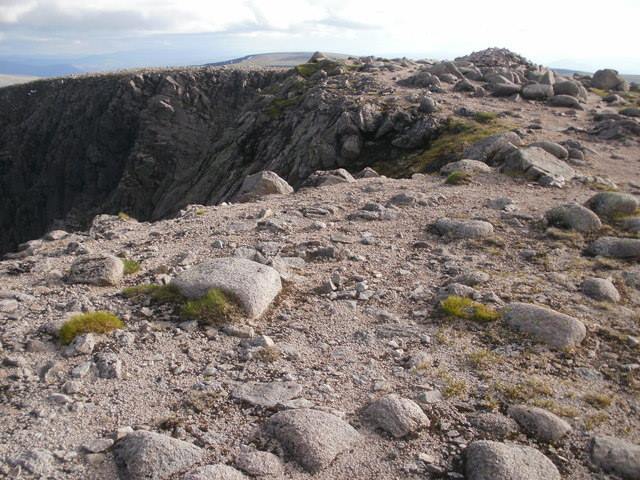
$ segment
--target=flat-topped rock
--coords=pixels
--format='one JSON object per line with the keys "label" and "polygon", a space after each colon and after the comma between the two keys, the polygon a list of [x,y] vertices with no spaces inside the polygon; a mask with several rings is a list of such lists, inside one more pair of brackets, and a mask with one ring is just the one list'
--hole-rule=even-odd
{"label": "flat-topped rock", "polygon": [[493,135],[474,143],[465,149],[463,153],[463,158],[481,161],[488,164],[492,164],[495,157],[505,150],[509,150],[522,145],[522,140],[514,131]]}
{"label": "flat-topped rock", "polygon": [[554,464],[543,454],[534,448],[512,444],[481,440],[472,442],[465,451],[465,480],[561,480],[561,476]]}
{"label": "flat-topped rock", "polygon": [[564,420],[552,413],[541,408],[525,405],[517,405],[509,408],[508,413],[528,434],[543,442],[552,443],[558,442],[562,438],[571,431],[571,426]]}
{"label": "flat-topped rock", "polygon": [[298,398],[302,392],[303,387],[295,382],[271,382],[267,383],[253,382],[247,382],[236,387],[232,392],[232,397],[257,406],[271,408],[295,398]]}
{"label": "flat-topped rock", "polygon": [[405,437],[429,426],[430,422],[420,406],[411,400],[395,394],[389,394],[371,403],[364,411],[364,416],[377,428],[381,429],[397,438]]}
{"label": "flat-topped rock", "polygon": [[493,225],[488,222],[479,220],[462,220],[446,218],[441,218],[436,221],[434,225],[435,231],[441,235],[444,236],[455,239],[461,239],[482,238],[492,236],[494,231]]}
{"label": "flat-topped rock", "polygon": [[106,254],[89,254],[79,256],[72,264],[67,279],[69,283],[73,283],[88,284],[100,286],[114,286],[120,283],[124,274],[124,265],[121,259],[112,255]]}
{"label": "flat-topped rock", "polygon": [[583,341],[586,335],[585,325],[579,320],[548,308],[531,304],[519,303],[511,303],[504,308],[504,319],[509,327],[527,335],[537,341],[544,343],[553,348],[562,349],[575,347]]}
{"label": "flat-topped rock", "polygon": [[250,318],[257,318],[263,314],[281,290],[282,286],[279,273],[271,267],[244,258],[218,258],[195,266],[179,274],[171,282],[183,295],[189,298],[199,298],[205,295],[210,289],[219,289],[233,296]]}
{"label": "flat-topped rock", "polygon": [[310,175],[305,181],[302,186],[305,187],[320,187],[334,185],[342,183],[348,183],[355,182],[355,178],[346,170],[341,168],[340,169],[325,171],[317,171]]}
{"label": "flat-topped rock", "polygon": [[552,208],[545,213],[545,218],[549,224],[556,227],[574,230],[580,232],[587,233],[597,231],[603,226],[598,216],[591,210],[576,203],[569,203]]}
{"label": "flat-topped rock", "polygon": [[295,410],[288,410],[277,413],[269,419],[265,428],[267,435],[278,441],[286,454],[292,458],[306,470],[312,473],[316,473],[329,466],[338,455],[353,447],[360,439],[360,434],[349,424],[335,415],[314,409],[303,408]]}
{"label": "flat-topped rock", "polygon": [[597,436],[592,439],[591,444],[591,458],[594,463],[606,472],[610,472],[620,476],[627,480],[636,480],[640,478],[640,446],[624,440],[609,436]]}
{"label": "flat-topped rock", "polygon": [[606,237],[601,237],[590,244],[587,248],[587,253],[596,256],[635,260],[640,259],[640,239],[632,238]]}
{"label": "flat-topped rock", "polygon": [[537,181],[544,177],[549,177],[560,180],[570,180],[575,177],[575,170],[567,164],[542,148],[536,147],[528,147],[526,148],[518,149],[507,156],[504,163],[501,168],[501,172],[510,175],[523,176],[530,180]]}
{"label": "flat-topped rock", "polygon": [[114,446],[113,453],[120,470],[120,477],[132,480],[163,480],[171,478],[175,474],[190,467],[202,458],[204,451],[195,445],[161,434],[145,431],[137,431],[128,434]]}

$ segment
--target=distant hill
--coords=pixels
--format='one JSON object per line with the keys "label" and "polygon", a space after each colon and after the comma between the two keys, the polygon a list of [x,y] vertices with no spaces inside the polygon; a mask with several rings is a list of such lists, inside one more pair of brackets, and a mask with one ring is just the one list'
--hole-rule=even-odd
{"label": "distant hill", "polygon": [[16,84],[26,83],[37,79],[39,78],[34,76],[30,76],[10,75],[0,74],[0,88],[11,85]]}
{"label": "distant hill", "polygon": [[[576,73],[583,75],[593,75],[593,72],[587,72],[568,69],[553,68],[554,71],[559,74],[565,76],[572,76]],[[640,83],[640,75],[621,74],[621,76],[630,82],[635,82]]]}
{"label": "distant hill", "polygon": [[60,63],[50,64],[41,60],[27,61],[16,61],[12,59],[0,58],[0,74],[16,76],[25,76],[48,77],[62,76],[74,74],[83,73],[82,70],[70,64]]}
{"label": "distant hill", "polygon": [[[307,62],[314,52],[283,52],[279,53],[270,53],[250,55],[225,61],[204,64],[207,66],[221,66],[232,65],[236,67],[247,68],[289,67],[293,67]],[[333,53],[325,53],[329,58],[338,59],[345,59],[350,55]]]}

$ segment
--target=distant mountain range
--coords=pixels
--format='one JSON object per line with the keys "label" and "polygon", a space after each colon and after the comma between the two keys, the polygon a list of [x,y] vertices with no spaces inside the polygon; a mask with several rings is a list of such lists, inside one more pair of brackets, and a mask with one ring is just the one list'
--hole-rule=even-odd
{"label": "distant mountain range", "polygon": [[[14,56],[0,57],[0,87],[31,80],[35,77],[55,77],[101,71],[110,71],[118,69],[118,54],[91,56],[73,59],[43,58],[29,58]],[[276,52],[251,55],[216,62],[204,63],[203,66],[219,66],[232,65],[242,68],[292,67],[306,62],[314,52]],[[148,61],[150,66],[155,66],[161,61],[152,54],[146,55],[141,54],[135,60],[142,67],[144,62]],[[552,68],[559,74],[569,76],[578,73],[589,75],[593,73],[561,68]],[[640,82],[640,75],[623,75],[630,82]],[[327,55],[336,59],[342,59],[349,56],[345,54],[329,53]]]}

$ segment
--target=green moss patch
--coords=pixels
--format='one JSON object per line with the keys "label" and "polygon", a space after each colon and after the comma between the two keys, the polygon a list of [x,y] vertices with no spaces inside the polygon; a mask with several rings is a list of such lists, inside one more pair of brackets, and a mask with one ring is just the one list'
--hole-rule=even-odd
{"label": "green moss patch", "polygon": [[187,301],[182,308],[182,314],[187,317],[201,321],[208,324],[221,324],[230,323],[241,317],[241,311],[234,299],[219,289],[211,289],[201,298]]}
{"label": "green moss patch", "polygon": [[59,338],[63,344],[70,344],[77,336],[88,333],[96,333],[101,334],[110,332],[114,330],[123,328],[124,324],[121,319],[109,312],[103,311],[96,311],[73,316],[59,329]]}
{"label": "green moss patch", "polygon": [[479,123],[486,124],[490,123],[497,119],[498,118],[498,114],[494,112],[484,112],[480,111],[482,112],[476,112],[474,116],[474,120]]}
{"label": "green moss patch", "polygon": [[470,173],[458,171],[454,171],[446,177],[445,183],[449,185],[465,185],[470,183],[472,177]]}
{"label": "green moss patch", "polygon": [[439,131],[437,137],[430,142],[427,149],[419,153],[408,155],[393,162],[382,160],[372,166],[380,174],[392,177],[409,177],[414,173],[437,172],[443,165],[462,159],[464,150],[471,145],[490,136],[511,131],[511,126],[497,120],[486,123],[482,123],[472,120],[466,120],[450,117]]}
{"label": "green moss patch", "polygon": [[491,322],[499,319],[500,315],[496,310],[467,298],[451,295],[440,302],[440,310],[446,315],[453,317],[481,322]]}

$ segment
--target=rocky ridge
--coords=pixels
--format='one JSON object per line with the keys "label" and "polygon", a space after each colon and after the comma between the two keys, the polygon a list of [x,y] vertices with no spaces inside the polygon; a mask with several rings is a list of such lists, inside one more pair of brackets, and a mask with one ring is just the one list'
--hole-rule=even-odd
{"label": "rocky ridge", "polygon": [[[415,173],[401,180],[378,175],[375,170],[317,169],[290,184],[269,167],[238,178],[237,188],[227,191],[236,203],[186,205],[171,218],[150,223],[124,215],[95,215],[85,231],[52,230],[0,260],[0,410],[4,427],[0,435],[0,475],[47,478],[147,478],[191,480],[209,478],[388,478],[547,479],[636,478],[640,469],[638,379],[640,280],[640,241],[632,227],[638,216],[638,139],[629,133],[621,139],[605,139],[590,130],[596,118],[589,112],[607,108],[599,95],[587,91],[584,110],[566,111],[539,101],[452,91],[463,80],[485,90],[486,82],[470,72],[509,63],[513,85],[542,84],[552,76],[509,52],[491,50],[470,56],[479,66],[469,67],[466,60],[440,64],[362,59],[360,75],[407,80],[410,67],[438,78],[438,87],[403,87],[435,100],[441,127],[474,111],[503,114],[487,124],[510,119],[509,130],[465,139],[462,163],[433,174]],[[63,333],[97,311],[117,317],[109,329],[77,330],[72,341],[63,343]],[[526,77],[530,71],[539,72],[536,83]],[[397,162],[412,166],[411,156]]]}

